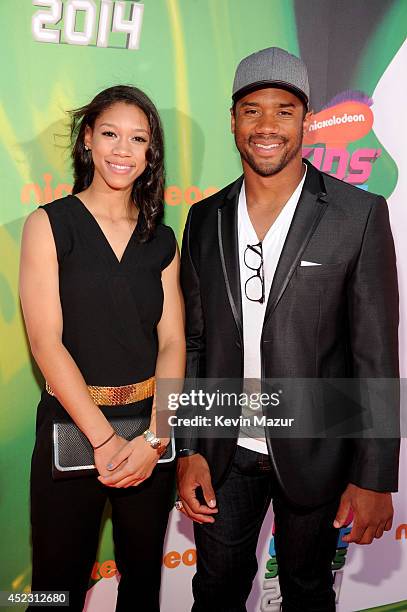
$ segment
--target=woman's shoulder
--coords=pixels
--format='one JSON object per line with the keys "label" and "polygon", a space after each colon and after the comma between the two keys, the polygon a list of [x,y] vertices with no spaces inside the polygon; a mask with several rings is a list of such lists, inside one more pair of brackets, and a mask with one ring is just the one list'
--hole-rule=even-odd
{"label": "woman's shoulder", "polygon": [[156,235],[163,240],[173,241],[176,240],[174,231],[173,231],[172,227],[163,223],[159,223],[156,228]]}
{"label": "woman's shoulder", "polygon": [[39,206],[38,208],[43,210],[49,215],[57,216],[61,217],[66,215],[71,209],[72,203],[75,198],[70,194],[63,197],[57,199],[45,204]]}
{"label": "woman's shoulder", "polygon": [[69,202],[70,196],[66,196],[48,203],[40,205],[26,217],[25,228],[32,228],[49,227],[50,221],[52,226],[53,218],[57,218],[65,215],[66,208]]}
{"label": "woman's shoulder", "polygon": [[177,242],[175,234],[173,230],[169,225],[165,225],[164,223],[160,223],[156,228],[156,239],[160,247],[160,251],[162,255],[161,262],[161,271],[170,264],[173,259],[176,251],[177,246]]}
{"label": "woman's shoulder", "polygon": [[38,207],[36,213],[43,214],[42,210],[47,214],[56,246],[59,264],[61,263],[67,253],[71,251],[73,242],[73,237],[75,221],[72,217],[73,202],[76,200],[73,196],[68,195]]}

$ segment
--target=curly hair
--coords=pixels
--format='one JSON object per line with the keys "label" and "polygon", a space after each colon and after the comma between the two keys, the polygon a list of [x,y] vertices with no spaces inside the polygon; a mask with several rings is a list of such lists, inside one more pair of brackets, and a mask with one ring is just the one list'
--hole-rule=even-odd
{"label": "curly hair", "polygon": [[71,119],[71,137],[74,178],[73,195],[88,188],[92,182],[94,174],[94,165],[90,151],[86,150],[84,140],[86,127],[93,129],[98,116],[116,103],[120,102],[136,106],[146,115],[150,129],[150,143],[146,155],[147,166],[144,171],[133,184],[131,195],[132,202],[139,209],[139,216],[137,226],[139,241],[145,242],[152,238],[158,223],[163,214],[164,180],[164,141],[161,121],[156,107],[146,94],[136,87],[124,85],[117,85],[104,90],[97,94],[93,100],[86,105],[70,111]]}

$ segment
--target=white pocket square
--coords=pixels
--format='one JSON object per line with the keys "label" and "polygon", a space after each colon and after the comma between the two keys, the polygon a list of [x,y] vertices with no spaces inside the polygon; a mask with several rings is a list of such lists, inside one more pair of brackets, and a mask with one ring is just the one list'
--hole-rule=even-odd
{"label": "white pocket square", "polygon": [[322,265],[321,263],[311,262],[303,260],[302,260],[300,265],[303,266],[318,266]]}

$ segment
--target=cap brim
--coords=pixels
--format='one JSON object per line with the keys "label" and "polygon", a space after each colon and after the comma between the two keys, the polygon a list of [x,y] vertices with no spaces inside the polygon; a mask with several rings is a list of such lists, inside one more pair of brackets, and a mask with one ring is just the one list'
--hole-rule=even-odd
{"label": "cap brim", "polygon": [[234,103],[235,103],[243,97],[248,94],[259,89],[268,88],[277,88],[286,90],[292,93],[302,101],[305,105],[308,110],[309,99],[304,92],[295,86],[289,83],[282,81],[265,81],[259,81],[246,86],[240,89],[232,95],[232,99]]}

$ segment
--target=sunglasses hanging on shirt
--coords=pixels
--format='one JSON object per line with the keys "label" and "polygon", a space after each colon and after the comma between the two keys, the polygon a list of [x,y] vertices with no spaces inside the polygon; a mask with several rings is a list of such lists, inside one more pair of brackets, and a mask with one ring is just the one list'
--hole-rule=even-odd
{"label": "sunglasses hanging on shirt", "polygon": [[262,241],[254,245],[247,245],[247,246],[244,252],[244,262],[247,268],[255,272],[254,274],[247,279],[245,283],[245,296],[249,301],[256,302],[263,304],[265,300],[264,269],[263,262],[263,258]]}

